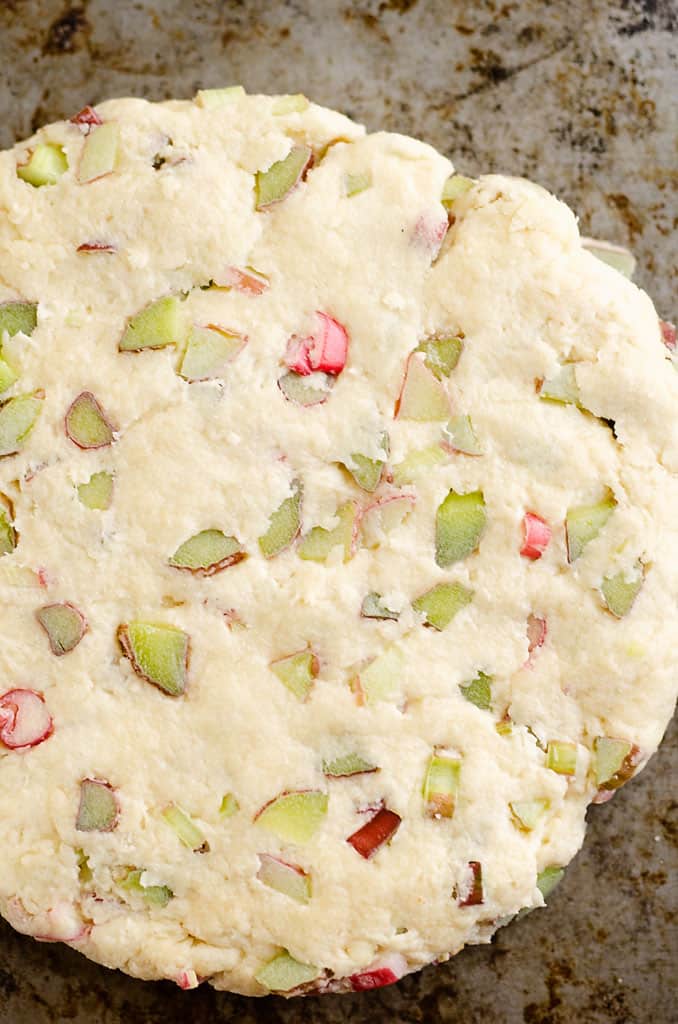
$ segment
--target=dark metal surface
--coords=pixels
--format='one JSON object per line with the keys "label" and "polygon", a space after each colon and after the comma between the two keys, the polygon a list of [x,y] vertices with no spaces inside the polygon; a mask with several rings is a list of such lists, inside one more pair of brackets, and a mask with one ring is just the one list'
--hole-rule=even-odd
{"label": "dark metal surface", "polygon": [[[0,146],[9,145],[43,123],[110,96],[132,94],[157,99],[192,95],[198,87],[241,81],[250,91],[303,92],[368,124],[419,136],[451,156],[462,173],[500,170],[534,177],[566,199],[581,216],[582,231],[632,246],[639,258],[638,281],[651,292],[662,315],[670,317],[678,262],[675,202],[678,68],[678,8],[673,0],[557,0],[553,3],[437,0],[270,0],[155,0],[5,0],[0,3]],[[545,911],[539,911],[499,933],[492,945],[466,950],[448,964],[415,975],[394,988],[368,995],[295,1001],[249,1000],[202,989],[184,994],[170,984],[140,983],[89,963],[69,949],[33,943],[0,925],[0,1023],[151,1024],[234,1022],[245,1024],[420,1022],[427,1024],[673,1024],[676,1020],[678,806],[669,781],[678,764],[678,730],[674,724],[661,751],[640,778],[605,806],[591,809],[588,841]]]}

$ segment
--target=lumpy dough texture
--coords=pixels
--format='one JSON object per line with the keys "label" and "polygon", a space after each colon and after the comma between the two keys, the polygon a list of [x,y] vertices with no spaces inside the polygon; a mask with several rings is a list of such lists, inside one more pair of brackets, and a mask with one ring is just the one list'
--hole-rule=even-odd
{"label": "lumpy dough texture", "polygon": [[247,96],[235,90],[181,102],[109,101],[73,121],[55,123],[0,157],[0,321],[4,393],[0,410],[0,597],[2,604],[0,727],[0,910],[21,932],[68,942],[91,958],[135,975],[254,993],[371,988],[482,941],[522,908],[542,906],[543,893],[582,844],[587,804],[609,798],[656,750],[676,699],[678,379],[649,297],[583,248],[572,211],[535,184],[499,175],[464,180],[431,146],[396,134],[371,134],[341,115],[294,97]]}

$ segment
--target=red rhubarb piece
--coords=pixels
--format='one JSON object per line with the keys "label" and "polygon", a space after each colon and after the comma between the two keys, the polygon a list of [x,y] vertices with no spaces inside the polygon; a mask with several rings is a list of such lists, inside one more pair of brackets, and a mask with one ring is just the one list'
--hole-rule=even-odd
{"label": "red rhubarb piece", "polygon": [[401,819],[399,815],[385,807],[381,807],[374,816],[364,825],[345,840],[364,858],[369,859],[386,843],[391,839],[401,824]]}
{"label": "red rhubarb piece", "polygon": [[526,512],[523,519],[524,541],[520,550],[520,554],[533,560],[539,559],[547,548],[552,536],[552,530],[545,520],[533,512]]}
{"label": "red rhubarb piece", "polygon": [[52,719],[47,709],[43,696],[34,690],[26,689],[13,689],[0,696],[0,739],[6,747],[16,750],[23,750],[37,745],[49,738],[54,728]]}

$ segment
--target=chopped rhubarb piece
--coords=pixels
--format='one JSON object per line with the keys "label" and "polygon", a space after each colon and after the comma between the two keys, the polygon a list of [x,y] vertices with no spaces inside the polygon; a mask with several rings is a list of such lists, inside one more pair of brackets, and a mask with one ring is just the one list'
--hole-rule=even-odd
{"label": "chopped rhubarb piece", "polygon": [[82,886],[87,886],[92,882],[94,875],[89,863],[89,859],[82,848],[76,848],[74,851],[77,859],[78,875],[78,879]]}
{"label": "chopped rhubarb piece", "polygon": [[365,509],[360,518],[360,528],[361,542],[365,547],[374,548],[384,541],[387,535],[403,523],[414,507],[415,497],[410,494],[395,494],[379,499]]}
{"label": "chopped rhubarb piece", "polygon": [[129,660],[135,673],[170,696],[179,696],[184,693],[186,687],[190,647],[189,635],[176,627],[136,621],[121,625],[118,629],[118,638],[124,654]]}
{"label": "chopped rhubarb piece", "polygon": [[315,966],[302,963],[294,959],[287,950],[283,950],[272,959],[267,962],[255,973],[254,977],[262,987],[269,991],[286,993],[305,985],[316,979],[321,971]]}
{"label": "chopped rhubarb piece", "polygon": [[162,813],[163,819],[174,831],[181,843],[196,853],[208,853],[210,848],[209,844],[204,835],[191,818],[182,808],[174,803],[170,803]]}
{"label": "chopped rhubarb piece", "polygon": [[44,394],[36,391],[32,394],[27,394],[15,396],[0,404],[0,457],[16,454],[20,451],[36,423],[41,411]]}
{"label": "chopped rhubarb piece", "polygon": [[427,213],[420,215],[415,223],[412,233],[412,241],[420,248],[429,253],[433,261],[437,258],[449,226],[448,218],[444,215],[436,216]]}
{"label": "chopped rhubarb piece", "polygon": [[416,350],[423,353],[425,366],[431,371],[438,380],[448,378],[457,365],[463,350],[463,338],[457,335],[437,335],[421,342]]}
{"label": "chopped rhubarb piece", "polygon": [[244,348],[246,341],[242,336],[213,324],[205,326],[192,326],[178,371],[181,376],[189,381],[203,381],[223,377],[226,367]]}
{"label": "chopped rhubarb piece", "polygon": [[590,238],[582,237],[582,246],[593,255],[619,272],[628,279],[632,279],[636,264],[635,258],[629,250],[621,246],[606,241]]}
{"label": "chopped rhubarb piece", "polygon": [[355,753],[351,753],[342,755],[329,761],[323,760],[323,773],[326,777],[335,778],[348,777],[360,774],[364,774],[378,772],[379,768]]}
{"label": "chopped rhubarb piece", "polygon": [[255,181],[256,210],[265,210],[287,197],[303,178],[311,165],[313,158],[312,150],[307,145],[294,145],[286,157],[273,163],[267,170],[256,172]]}
{"label": "chopped rhubarb piece", "polygon": [[292,94],[290,95],[282,95],[275,98],[271,107],[273,115],[285,115],[285,114],[302,112],[308,109],[310,102],[303,94]]}
{"label": "chopped rhubarb piece", "polygon": [[539,823],[549,809],[550,805],[548,800],[543,798],[534,800],[514,801],[509,804],[514,823],[523,831],[532,831]]}
{"label": "chopped rhubarb piece", "polygon": [[427,367],[419,352],[412,352],[407,360],[401,392],[396,402],[394,416],[399,419],[429,422],[448,419],[450,414],[449,398],[442,383]]}
{"label": "chopped rhubarb piece", "polygon": [[370,592],[364,597],[361,607],[361,615],[366,618],[398,621],[400,613],[387,607],[378,593],[374,592]]}
{"label": "chopped rhubarb piece", "polygon": [[307,347],[308,363],[312,371],[318,371],[334,376],[339,375],[344,369],[348,354],[349,338],[345,327],[332,317],[325,313],[318,311],[316,315],[320,322],[318,328],[312,336],[303,342]]}
{"label": "chopped rhubarb piece", "polygon": [[571,776],[576,773],[577,757],[577,744],[563,741],[549,741],[547,746],[546,765],[549,769],[559,774]]}
{"label": "chopped rhubarb piece", "polygon": [[545,902],[550,894],[560,882],[564,876],[565,872],[564,868],[552,865],[546,867],[538,874],[536,883]]}
{"label": "chopped rhubarb piece", "polygon": [[634,775],[638,764],[640,753],[638,747],[628,741],[604,736],[599,736],[594,739],[593,750],[593,769],[597,786],[603,790],[616,790]]}
{"label": "chopped rhubarb piece", "polygon": [[609,519],[617,504],[612,495],[609,491],[605,498],[599,502],[589,505],[576,506],[568,509],[565,522],[568,556],[568,560],[571,564],[580,556],[589,542],[596,538]]}
{"label": "chopped rhubarb piece", "polygon": [[289,339],[287,345],[284,362],[288,369],[301,376],[309,376],[313,371],[310,362],[310,351],[311,338],[301,338],[296,335],[292,335]]}
{"label": "chopped rhubarb piece", "polygon": [[460,684],[460,688],[461,692],[466,699],[477,707],[482,710],[491,710],[491,688],[493,677],[481,671],[479,671],[477,676],[467,684]]}
{"label": "chopped rhubarb piece", "polygon": [[382,433],[380,440],[380,446],[383,458],[374,459],[359,453],[351,453],[348,458],[341,463],[349,472],[358,486],[369,493],[374,493],[381,480],[384,467],[390,448],[388,434]]}
{"label": "chopped rhubarb piece", "polygon": [[469,885],[466,895],[458,900],[459,907],[468,907],[480,905],[484,904],[484,893],[482,871],[482,864],[477,861],[469,861],[468,866],[470,874]]}
{"label": "chopped rhubarb piece", "polygon": [[70,118],[70,122],[75,124],[89,126],[98,126],[104,123],[93,106],[86,105],[77,113]]}
{"label": "chopped rhubarb piece", "polygon": [[242,85],[238,84],[236,85],[220,88],[200,90],[196,93],[195,101],[198,105],[206,109],[210,109],[234,103],[242,97],[246,95],[246,91]]}
{"label": "chopped rhubarb piece", "polygon": [[634,566],[630,573],[622,570],[612,575],[605,576],[601,584],[601,592],[607,608],[616,618],[622,618],[629,613],[643,585],[644,579],[644,566],[639,560]]}
{"label": "chopped rhubarb piece", "polygon": [[524,541],[520,551],[521,555],[534,560],[540,559],[551,540],[552,532],[550,527],[543,518],[532,512],[526,512],[523,518]]}
{"label": "chopped rhubarb piece", "polygon": [[37,325],[37,303],[21,301],[7,301],[0,304],[0,339],[5,332],[11,337],[19,333],[31,336]]}
{"label": "chopped rhubarb piece", "polygon": [[350,976],[349,979],[353,992],[367,991],[383,987],[397,982],[407,973],[408,965],[406,960],[401,954],[393,953],[381,957],[375,961],[367,968]]}
{"label": "chopped rhubarb piece", "polygon": [[117,252],[117,247],[115,244],[102,241],[93,241],[80,244],[77,248],[75,252],[88,253],[94,253],[113,254]]}
{"label": "chopped rhubarb piece", "polygon": [[77,486],[78,497],[81,503],[89,509],[103,511],[107,510],[111,504],[113,492],[113,477],[111,473],[105,471],[101,471],[92,475],[88,481]]}
{"label": "chopped rhubarb piece", "polygon": [[426,815],[433,818],[451,818],[454,814],[461,770],[461,760],[441,753],[434,753],[429,760],[422,790]]}
{"label": "chopped rhubarb piece", "polygon": [[393,467],[392,482],[397,486],[401,486],[414,483],[417,478],[438,466],[449,461],[445,451],[440,444],[435,444],[426,448],[410,451],[404,460]]}
{"label": "chopped rhubarb piece", "polygon": [[347,173],[344,180],[345,188],[345,193],[347,197],[351,197],[357,195],[371,187],[373,181],[371,172],[368,169],[367,171],[352,173]]}
{"label": "chopped rhubarb piece", "polygon": [[301,701],[306,701],[313,687],[314,681],[319,671],[319,660],[312,650],[307,649],[272,661],[270,667],[283,684]]}
{"label": "chopped rhubarb piece", "polygon": [[441,199],[442,204],[450,211],[455,201],[472,188],[475,183],[473,179],[457,174],[452,174],[444,183]]}
{"label": "chopped rhubarb piece", "polygon": [[94,395],[89,392],[82,392],[73,401],[66,414],[65,421],[65,430],[69,439],[81,449],[93,449],[108,446],[115,440],[114,428]]}
{"label": "chopped rhubarb piece", "polygon": [[301,540],[298,547],[299,558],[321,562],[325,562],[335,547],[341,547],[343,551],[343,561],[347,562],[354,556],[359,522],[357,504],[350,500],[337,509],[336,516],[338,523],[334,528],[328,529],[318,526],[312,528]]}
{"label": "chopped rhubarb piece", "polygon": [[223,796],[219,811],[220,819],[226,819],[232,817],[239,809],[239,804],[233,793],[228,793]]}
{"label": "chopped rhubarb piece", "polygon": [[4,495],[0,494],[0,557],[10,553],[15,550],[18,542],[18,535],[14,527],[13,518],[13,507],[11,502]]}
{"label": "chopped rhubarb piece", "polygon": [[288,547],[299,534],[301,526],[301,508],[303,491],[301,481],[295,479],[292,483],[292,492],[270,516],[268,529],[265,534],[258,539],[259,546],[264,557],[269,558],[273,557]]}
{"label": "chopped rhubarb piece", "polygon": [[84,616],[76,607],[69,603],[45,605],[36,611],[37,620],[47,635],[52,653],[61,656],[73,650],[81,641],[87,629],[87,622]]}
{"label": "chopped rhubarb piece", "polygon": [[36,188],[44,186],[56,184],[60,178],[68,169],[68,159],[62,147],[54,143],[39,143],[30,155],[27,163],[17,166],[17,174],[19,178]]}
{"label": "chopped rhubarb piece", "polygon": [[389,842],[399,828],[402,819],[399,815],[385,807],[381,807],[368,822],[347,838],[347,842],[365,859],[369,859],[385,844]]}
{"label": "chopped rhubarb piece", "polygon": [[85,140],[77,173],[77,177],[80,184],[87,184],[113,172],[117,156],[119,143],[119,126],[114,122],[110,122],[91,128]]}
{"label": "chopped rhubarb piece", "polygon": [[80,786],[80,801],[75,824],[76,830],[86,832],[92,831],[107,832],[113,831],[116,827],[118,822],[119,808],[114,789],[107,781],[89,778],[82,780]]}
{"label": "chopped rhubarb piece", "polygon": [[53,721],[48,711],[42,694],[30,689],[13,689],[0,696],[0,740],[7,748],[15,750],[24,750],[36,746],[49,738],[54,730]]}
{"label": "chopped rhubarb piece", "polygon": [[423,624],[439,631],[445,629],[457,614],[470,603],[473,597],[473,591],[458,583],[441,583],[430,589],[412,602],[413,609],[423,615]]}
{"label": "chopped rhubarb piece", "polygon": [[278,386],[287,400],[296,404],[306,407],[322,404],[328,399],[332,386],[333,378],[326,374],[318,372],[305,376],[296,372],[291,371],[286,373],[278,379]]}
{"label": "chopped rhubarb piece", "polygon": [[180,300],[175,296],[170,295],[159,299],[151,303],[129,319],[118,345],[119,352],[137,352],[147,349],[157,349],[172,345],[181,345],[186,334],[186,330],[182,314]]}
{"label": "chopped rhubarb piece", "polygon": [[303,844],[311,839],[320,826],[327,812],[329,797],[320,791],[303,790],[283,793],[271,800],[258,811],[254,818],[255,823],[271,832],[284,842]]}
{"label": "chopped rhubarb piece", "polygon": [[672,352],[677,348],[677,334],[676,327],[673,323],[662,320],[659,320],[661,339],[664,345]]}
{"label": "chopped rhubarb piece", "polygon": [[445,568],[463,559],[476,550],[486,524],[486,511],[483,493],[481,490],[463,494],[451,490],[438,508],[436,514],[435,560],[438,567]]}
{"label": "chopped rhubarb piece", "polygon": [[6,391],[18,380],[19,376],[17,372],[5,359],[0,356],[0,395]]}
{"label": "chopped rhubarb piece", "polygon": [[160,908],[166,907],[175,894],[167,885],[146,884],[147,872],[139,869],[130,869],[120,881],[120,887],[127,891],[139,894],[149,906]]}
{"label": "chopped rhubarb piece", "polygon": [[254,268],[249,266],[243,267],[229,266],[219,278],[218,287],[231,288],[240,293],[252,296],[259,296],[268,289],[270,283],[268,277]]}
{"label": "chopped rhubarb piece", "polygon": [[265,885],[300,903],[309,903],[311,896],[311,879],[308,873],[299,866],[291,864],[265,853],[259,853],[260,866],[256,877]]}
{"label": "chopped rhubarb piece", "polygon": [[179,988],[185,991],[196,989],[200,983],[199,979],[195,971],[191,969],[186,969],[179,972],[174,979]]}
{"label": "chopped rhubarb piece", "polygon": [[393,700],[397,693],[405,662],[401,649],[395,645],[388,647],[380,654],[369,662],[354,675],[350,682],[351,689],[356,695],[359,704],[373,703],[377,701],[388,701]]}
{"label": "chopped rhubarb piece", "polygon": [[537,384],[538,395],[541,399],[562,404],[573,404],[579,407],[581,402],[579,388],[576,378],[574,364],[569,363],[562,365],[558,371],[553,377],[544,379]]}
{"label": "chopped rhubarb piece", "polygon": [[545,619],[529,614],[527,621],[528,654],[532,654],[534,650],[544,645],[547,634],[547,623]]}
{"label": "chopped rhubarb piece", "polygon": [[461,415],[452,418],[443,429],[443,447],[455,452],[475,456],[483,455],[483,450],[474,428],[470,415]]}
{"label": "chopped rhubarb piece", "polygon": [[202,531],[185,541],[174,553],[168,561],[168,565],[178,569],[188,571],[196,575],[210,577],[245,559],[247,555],[239,541],[234,537],[225,535],[221,530],[209,529]]}

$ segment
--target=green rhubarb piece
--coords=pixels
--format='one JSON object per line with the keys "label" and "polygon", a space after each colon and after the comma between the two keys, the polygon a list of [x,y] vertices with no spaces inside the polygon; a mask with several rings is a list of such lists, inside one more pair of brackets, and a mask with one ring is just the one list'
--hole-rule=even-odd
{"label": "green rhubarb piece", "polygon": [[81,503],[90,510],[107,510],[111,504],[113,492],[113,475],[103,470],[92,475],[88,481],[77,486],[78,497]]}
{"label": "green rhubarb piece", "polygon": [[424,780],[422,791],[427,816],[438,818],[451,818],[454,813],[461,769],[461,761],[457,758],[435,753],[430,758]]}
{"label": "green rhubarb piece", "polygon": [[398,621],[400,613],[390,609],[386,606],[379,594],[375,592],[370,592],[364,597],[361,607],[361,616],[368,618]]}
{"label": "green rhubarb piece", "polygon": [[75,848],[74,852],[75,852],[78,870],[78,879],[81,885],[89,885],[93,879],[94,876],[89,864],[89,859],[82,848]]}
{"label": "green rhubarb piece", "polygon": [[193,325],[190,331],[186,347],[178,371],[181,376],[190,381],[206,380],[222,377],[226,366],[243,348],[243,338],[239,336],[212,325],[204,327]]}
{"label": "green rhubarb piece", "polygon": [[539,388],[539,397],[544,400],[565,404],[573,404],[580,407],[581,399],[575,373],[575,364],[567,363],[562,365],[554,376],[543,380]]}
{"label": "green rhubarb piece", "polygon": [[238,802],[233,793],[228,793],[223,796],[219,811],[220,818],[225,819],[232,817],[240,809]]}
{"label": "green rhubarb piece", "polygon": [[304,844],[310,840],[322,823],[327,811],[329,798],[326,794],[319,791],[308,790],[283,793],[267,804],[257,815],[255,819],[256,824],[277,836],[281,841],[297,844]]}
{"label": "green rhubarb piece", "polygon": [[442,204],[449,210],[457,199],[471,189],[475,183],[473,179],[457,174],[453,174],[444,182],[441,200]]}
{"label": "green rhubarb piece", "polygon": [[345,191],[347,197],[351,197],[361,193],[371,187],[373,181],[371,171],[362,171],[364,172],[347,173],[345,177]]}
{"label": "green rhubarb piece", "polygon": [[290,370],[278,379],[278,386],[287,400],[301,406],[308,407],[324,403],[329,396],[332,384],[332,378],[325,373],[317,372],[304,376]]}
{"label": "green rhubarb piece", "polygon": [[235,564],[245,558],[246,554],[238,540],[234,537],[225,535],[222,531],[215,529],[206,529],[186,540],[174,553],[169,560],[169,565],[175,568],[189,571],[201,576],[211,576]]}
{"label": "green rhubarb piece", "polygon": [[255,979],[267,990],[275,992],[289,992],[296,988],[309,983],[317,978],[320,972],[316,966],[305,964],[294,959],[287,951],[283,950],[272,959],[265,963],[255,974]]}
{"label": "green rhubarb piece", "polygon": [[365,703],[373,703],[377,701],[390,701],[397,695],[405,660],[401,650],[397,645],[392,645],[384,650],[356,674],[351,682],[351,687]]}
{"label": "green rhubarb piece", "polygon": [[272,105],[272,113],[275,115],[282,115],[305,111],[310,105],[309,100],[302,94],[292,94],[290,95],[282,95],[275,98]]}
{"label": "green rhubarb piece", "polygon": [[406,455],[405,459],[393,467],[393,484],[398,487],[414,483],[417,478],[439,465],[448,462],[448,456],[439,444],[435,444],[422,449],[414,450]]}
{"label": "green rhubarb piece", "polygon": [[375,491],[381,480],[386,458],[389,453],[389,440],[387,434],[383,434],[380,440],[382,450],[384,454],[384,459],[373,459],[359,453],[352,453],[347,461],[342,463],[354,479],[358,486],[370,493]]}
{"label": "green rhubarb piece", "polygon": [[636,265],[635,257],[628,249],[603,240],[588,238],[582,238],[582,244],[585,249],[629,279],[632,279]]}
{"label": "green rhubarb piece", "polygon": [[443,430],[443,442],[457,452],[474,456],[482,455],[482,447],[475,432],[470,416],[466,415],[461,415],[452,418]]}
{"label": "green rhubarb piece", "polygon": [[181,345],[185,335],[185,328],[179,299],[175,296],[166,296],[151,303],[129,319],[118,345],[119,351],[137,352],[146,349],[157,349],[172,345]]}
{"label": "green rhubarb piece", "polygon": [[242,97],[246,95],[246,91],[242,85],[238,84],[229,87],[201,90],[196,93],[196,102],[204,108],[209,109],[226,105],[235,102]]}
{"label": "green rhubarb piece", "polygon": [[334,548],[340,545],[343,549],[345,562],[349,561],[353,553],[355,527],[357,514],[356,506],[354,502],[349,501],[337,509],[336,516],[339,521],[336,527],[329,529],[318,526],[314,527],[302,538],[298,547],[299,558],[321,562],[325,562]]}
{"label": "green rhubarb piece", "polygon": [[309,903],[312,893],[310,876],[298,866],[289,864],[267,854],[259,854],[260,866],[256,876],[263,884],[300,903]]}
{"label": "green rhubarb piece", "polygon": [[93,127],[85,138],[77,174],[79,184],[86,184],[112,172],[115,167],[119,143],[119,126],[114,122],[109,122]]}
{"label": "green rhubarb piece", "polygon": [[155,907],[164,908],[174,896],[173,892],[167,885],[143,885],[142,878],[145,872],[138,869],[131,869],[125,876],[120,883],[121,887],[126,890],[131,892],[135,892],[142,896],[148,904]]}
{"label": "green rhubarb piece", "polygon": [[256,209],[261,210],[285,198],[298,183],[309,165],[312,158],[312,150],[307,145],[294,145],[285,158],[275,162],[266,170],[257,172],[255,178]]}
{"label": "green rhubarb piece", "polygon": [[86,832],[94,831],[105,832],[112,831],[117,825],[119,809],[116,797],[113,789],[108,782],[89,778],[81,781],[80,788],[80,801],[76,819],[76,830]]}
{"label": "green rhubarb piece", "polygon": [[0,557],[10,553],[15,550],[17,544],[18,538],[10,516],[10,510],[2,507],[0,502]]}
{"label": "green rhubarb piece", "polygon": [[369,548],[377,548],[387,535],[403,523],[414,507],[414,498],[410,495],[396,495],[381,499],[364,510],[359,522],[360,528],[359,532],[362,545]]}
{"label": "green rhubarb piece", "polygon": [[114,430],[99,402],[90,392],[82,392],[74,400],[66,413],[65,426],[67,436],[79,447],[83,449],[94,449],[110,445],[114,439]]}
{"label": "green rhubarb piece", "polygon": [[412,602],[413,609],[424,616],[424,624],[430,626],[439,631],[443,630],[452,621],[456,614],[469,604],[473,597],[473,591],[458,583],[442,583],[435,586]]}
{"label": "green rhubarb piece", "polygon": [[61,656],[73,650],[81,641],[86,631],[86,620],[78,609],[67,603],[56,603],[39,608],[35,613],[37,620],[47,635],[52,653]]}
{"label": "green rhubarb piece", "polygon": [[5,359],[0,356],[0,394],[1,394],[8,390],[18,379],[18,374]]}
{"label": "green rhubarb piece", "polygon": [[285,686],[301,701],[307,700],[319,670],[318,657],[309,649],[278,659],[270,664],[271,669]]}
{"label": "green rhubarb piece", "polygon": [[436,514],[435,559],[437,565],[443,569],[463,559],[476,550],[486,524],[486,509],[483,493],[479,490],[474,492],[463,494],[450,490],[447,496],[438,508]]}
{"label": "green rhubarb piece", "polygon": [[289,546],[299,533],[301,524],[302,484],[298,479],[292,482],[292,495],[283,501],[270,517],[267,532],[257,540],[261,551],[265,558],[273,557]]}
{"label": "green rhubarb piece", "polygon": [[460,686],[460,690],[465,698],[481,710],[491,710],[491,686],[493,677],[480,671],[476,677],[468,683]]}
{"label": "green rhubarb piece", "polygon": [[134,621],[120,626],[118,630],[118,637],[124,653],[128,658],[136,674],[157,687],[170,696],[180,696],[186,689],[189,652],[189,637],[185,632],[173,626],[161,625],[138,621]]}
{"label": "green rhubarb piece", "polygon": [[549,741],[547,746],[546,767],[559,774],[571,776],[575,774],[577,762],[577,747],[574,743],[559,741]]}
{"label": "green rhubarb piece", "polygon": [[539,823],[550,807],[549,800],[541,798],[533,800],[517,801],[511,802],[509,805],[515,823],[522,831],[532,831]]}
{"label": "green rhubarb piece", "polygon": [[605,576],[600,587],[607,608],[616,618],[621,618],[628,614],[631,609],[644,581],[642,562],[637,561],[630,575],[623,570],[611,575]]}
{"label": "green rhubarb piece", "polygon": [[37,325],[37,303],[18,301],[7,301],[0,304],[0,339],[5,332],[11,337],[19,333],[31,336]]}
{"label": "green rhubarb piece", "polygon": [[17,167],[17,173],[18,177],[35,187],[55,184],[68,168],[68,162],[66,154],[60,145],[53,143],[39,143],[30,155],[27,163]]}
{"label": "green rhubarb piece", "polygon": [[545,901],[551,893],[561,881],[565,873],[565,868],[552,865],[547,867],[538,873],[536,883]]}
{"label": "green rhubarb piece", "polygon": [[602,501],[588,505],[574,506],[567,510],[566,519],[566,532],[568,556],[568,560],[571,564],[581,555],[586,545],[598,535],[607,522],[617,504],[614,497],[609,493]]}
{"label": "green rhubarb piece", "polygon": [[439,381],[449,377],[451,373],[457,365],[463,349],[463,339],[457,336],[443,336],[425,340],[418,346],[417,351],[424,353],[424,363]]}
{"label": "green rhubarb piece", "polygon": [[182,844],[194,852],[199,853],[209,852],[209,844],[204,835],[185,811],[175,803],[170,803],[162,813],[163,819],[173,830]]}
{"label": "green rhubarb piece", "polygon": [[593,767],[595,779],[597,786],[606,790],[613,790],[619,787],[634,774],[635,766],[633,759],[634,747],[629,741],[603,736],[594,738],[593,751]]}
{"label": "green rhubarb piece", "polygon": [[38,418],[42,408],[42,399],[38,392],[31,394],[26,394],[13,397],[0,404],[0,457],[18,453],[32,430]]}
{"label": "green rhubarb piece", "polygon": [[448,419],[450,411],[449,398],[441,381],[431,371],[417,353],[412,353],[408,360],[402,389],[396,405],[396,418],[421,422],[431,422]]}
{"label": "green rhubarb piece", "polygon": [[328,777],[338,778],[339,777],[348,777],[359,774],[375,772],[379,770],[377,766],[366,760],[356,753],[349,753],[330,760],[323,760],[323,774]]}

